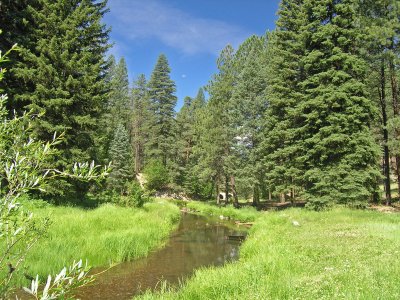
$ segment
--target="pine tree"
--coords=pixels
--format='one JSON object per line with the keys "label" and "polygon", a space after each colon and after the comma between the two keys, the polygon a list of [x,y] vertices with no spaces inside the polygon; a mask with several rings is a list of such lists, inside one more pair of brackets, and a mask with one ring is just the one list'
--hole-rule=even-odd
{"label": "pine tree", "polygon": [[129,113],[130,103],[130,95],[128,73],[125,59],[123,57],[119,60],[118,64],[115,64],[115,58],[111,57],[111,64],[114,60],[114,65],[111,65],[109,72],[109,85],[110,91],[108,95],[108,107],[110,118],[109,127],[114,131],[120,121],[123,124],[128,124],[130,115]]}
{"label": "pine tree", "polygon": [[187,96],[184,100],[184,104],[179,112],[176,117],[177,123],[177,127],[179,128],[178,137],[179,148],[181,152],[179,156],[182,166],[185,166],[189,161],[190,156],[192,151],[193,143],[193,113],[192,109],[193,105],[193,99]]}
{"label": "pine tree", "polygon": [[135,165],[135,173],[137,174],[141,172],[144,165],[144,155],[145,157],[144,149],[147,140],[148,134],[146,128],[146,121],[148,121],[148,114],[149,104],[147,84],[146,79],[144,74],[141,74],[133,84],[132,93],[131,95],[132,99],[132,118],[131,139],[134,153]]}
{"label": "pine tree", "polygon": [[304,93],[304,98],[296,107],[295,113],[301,116],[299,129],[303,137],[301,154],[300,158],[305,167],[304,179],[305,183],[305,191],[304,195],[314,207],[336,202],[350,204],[368,201],[376,188],[377,179],[380,175],[377,169],[377,162],[378,150],[372,136],[370,128],[373,116],[373,106],[367,95],[365,83],[366,75],[366,64],[360,57],[360,35],[359,20],[355,10],[357,3],[353,0],[334,1],[328,0],[319,1],[311,0],[304,0],[304,10],[307,14],[307,25],[302,29],[308,33],[305,40],[306,54],[301,60],[307,77],[300,83]]}
{"label": "pine tree", "polygon": [[198,176],[205,182],[211,180],[216,190],[217,201],[219,201],[218,196],[221,187],[228,196],[230,189],[230,168],[228,158],[230,154],[230,148],[234,133],[230,128],[229,105],[232,95],[232,88],[235,82],[233,59],[234,57],[234,49],[229,44],[221,53],[217,61],[219,71],[210,82],[207,88],[210,95],[210,99],[200,115],[201,123],[198,142],[194,151],[196,154],[198,163],[195,168],[198,172]]}
{"label": "pine tree", "polygon": [[185,192],[192,197],[197,198],[206,198],[210,197],[210,181],[205,181],[198,177],[198,173],[196,167],[199,162],[199,158],[195,150],[199,140],[202,130],[201,116],[206,103],[204,92],[202,88],[200,88],[195,98],[187,97],[185,99],[184,104],[177,116],[177,155],[178,159],[177,163],[178,175],[178,182],[177,183],[183,186]]}
{"label": "pine tree", "polygon": [[104,134],[105,158],[108,158],[112,140],[116,129],[121,122],[123,125],[130,129],[131,103],[127,68],[126,63],[124,58],[121,58],[117,64],[115,58],[112,54],[107,60],[108,69],[105,78],[108,88],[107,101],[105,104],[105,113],[102,117],[103,128]]}
{"label": "pine tree", "polygon": [[304,77],[304,68],[300,61],[304,54],[304,37],[303,27],[306,21],[302,7],[303,0],[283,0],[280,5],[279,18],[276,24],[277,28],[273,33],[269,35],[268,44],[267,88],[268,108],[265,119],[264,126],[265,130],[262,145],[265,156],[264,164],[266,169],[266,175],[270,191],[273,191],[281,196],[282,201],[286,194],[294,190],[300,192],[303,185],[303,167],[298,161],[301,149],[300,142],[302,138],[297,129],[299,116],[294,115],[294,108],[302,99],[302,93],[299,84]]}
{"label": "pine tree", "polygon": [[[13,44],[23,45],[28,48],[33,48],[36,41],[33,36],[34,30],[32,16],[29,12],[29,7],[39,7],[38,1],[22,0],[6,0],[0,2],[0,25],[2,32],[0,40],[0,50],[5,51],[11,48]],[[14,100],[14,94],[20,92],[20,87],[21,83],[15,77],[13,70],[12,70],[20,59],[18,50],[10,53],[9,52],[8,61],[3,63],[3,68],[7,68],[9,71],[4,74],[5,78],[2,83],[9,95],[7,106],[10,112],[14,110],[21,111],[22,109],[21,105],[17,106]]]}
{"label": "pine tree", "polygon": [[[371,99],[379,106],[380,117],[377,121],[377,137],[383,150],[382,169],[384,177],[385,202],[389,205],[392,199],[391,190],[391,178],[390,173],[391,167],[390,158],[393,152],[396,160],[395,171],[398,178],[398,152],[396,133],[396,111],[398,88],[396,87],[398,75],[393,76],[393,67],[397,64],[394,64],[399,55],[393,48],[393,42],[398,40],[399,32],[399,20],[395,17],[398,13],[400,6],[389,0],[382,0],[376,1],[364,0],[362,5],[359,7],[362,20],[363,32],[365,32],[365,48],[363,56],[369,65],[368,72],[368,86]],[[389,110],[392,105],[393,111]]]}
{"label": "pine tree", "polygon": [[174,93],[175,93],[176,89],[174,81],[170,77],[170,68],[166,56],[162,53],[158,59],[148,84],[148,88],[150,107],[150,114],[147,125],[149,137],[146,143],[146,155],[149,160],[160,160],[165,167],[170,161],[171,163],[174,153],[174,131],[175,113],[174,109],[177,99]]}
{"label": "pine tree", "polygon": [[119,123],[116,128],[110,149],[110,158],[112,162],[112,170],[108,179],[108,185],[110,189],[122,194],[126,191],[127,186],[127,182],[133,177],[133,164],[131,152],[131,146],[129,140],[129,135],[123,124]]}
{"label": "pine tree", "polygon": [[[102,17],[106,11],[106,1],[71,1],[67,3],[61,0],[52,1],[46,0],[41,0],[37,6],[29,6],[27,10],[31,18],[32,32],[24,45],[20,43],[21,51],[21,60],[13,70],[13,74],[18,82],[18,91],[13,91],[14,97],[11,106],[18,108],[31,109],[37,112],[45,112],[44,116],[33,124],[36,135],[41,139],[49,139],[54,131],[65,132],[65,143],[59,146],[60,153],[57,160],[59,169],[65,167],[75,161],[83,161],[96,159],[96,144],[98,140],[98,120],[102,112],[102,108],[106,98],[106,86],[104,80],[105,63],[104,55],[108,48],[108,31],[102,23]],[[84,192],[88,187],[75,184],[74,189]],[[65,192],[68,188],[61,188],[57,186],[57,192]]]}
{"label": "pine tree", "polygon": [[245,195],[253,195],[253,204],[258,205],[260,196],[260,192],[264,186],[264,174],[262,161],[261,140],[262,136],[264,115],[268,105],[266,94],[266,78],[265,74],[266,62],[266,37],[261,37],[253,36],[249,38],[240,46],[235,55],[235,68],[237,68],[238,83],[234,86],[229,115],[231,119],[231,125],[235,130],[235,136],[233,141],[231,163],[233,166],[232,171],[236,178],[239,186]]}

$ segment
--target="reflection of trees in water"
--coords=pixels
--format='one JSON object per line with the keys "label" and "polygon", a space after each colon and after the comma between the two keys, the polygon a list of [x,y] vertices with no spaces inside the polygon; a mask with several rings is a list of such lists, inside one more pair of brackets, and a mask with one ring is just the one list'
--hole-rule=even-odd
{"label": "reflection of trees in water", "polygon": [[230,235],[237,235],[239,232],[215,223],[208,224],[204,219],[199,221],[195,219],[196,221],[189,219],[192,223],[184,224],[185,228],[192,227],[192,230],[182,231],[181,242],[184,253],[185,260],[191,260],[192,265],[196,267],[201,266],[214,264],[215,265],[220,265],[227,261],[231,261],[237,259],[239,255],[238,242],[229,240],[226,238]]}

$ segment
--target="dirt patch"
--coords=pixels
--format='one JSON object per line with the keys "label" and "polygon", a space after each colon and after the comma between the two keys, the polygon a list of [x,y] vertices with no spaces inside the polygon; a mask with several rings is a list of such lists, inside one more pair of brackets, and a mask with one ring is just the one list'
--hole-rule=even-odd
{"label": "dirt patch", "polygon": [[378,205],[372,205],[369,207],[370,209],[385,213],[400,213],[400,203],[395,203],[390,206]]}

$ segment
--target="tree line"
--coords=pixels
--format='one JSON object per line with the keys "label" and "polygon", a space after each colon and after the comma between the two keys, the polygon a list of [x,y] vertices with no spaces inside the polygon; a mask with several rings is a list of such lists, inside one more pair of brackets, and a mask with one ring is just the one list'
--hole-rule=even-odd
{"label": "tree line", "polygon": [[[1,2],[0,22],[5,30],[0,42],[0,48],[5,49],[17,41],[21,49],[13,58],[4,82],[9,98],[8,111],[32,110],[43,116],[32,124],[39,139],[47,139],[55,131],[65,132],[66,142],[59,146],[57,159],[52,162],[63,168],[75,161],[95,160],[98,164],[113,161],[113,170],[104,186],[120,194],[127,193],[136,176],[144,172],[149,190],[167,190],[185,194],[193,198],[210,199],[224,192],[237,206],[239,198],[251,198],[254,205],[259,205],[260,200],[307,201],[311,208],[320,209],[335,203],[362,207],[369,201],[381,201],[380,185],[384,187],[384,197],[387,204],[392,202],[391,184],[395,183],[400,194],[399,99],[399,2],[391,0],[281,0],[276,29],[261,36],[251,36],[236,49],[228,45],[221,52],[217,60],[218,71],[195,97],[185,97],[183,107],[176,113],[176,86],[170,75],[171,70],[166,55],[160,55],[149,79],[140,74],[130,87],[125,60],[116,61],[113,56],[106,58],[109,30],[101,21],[107,10],[106,1],[33,1],[19,0]],[[66,179],[49,188],[48,193],[83,195],[97,187]]]}

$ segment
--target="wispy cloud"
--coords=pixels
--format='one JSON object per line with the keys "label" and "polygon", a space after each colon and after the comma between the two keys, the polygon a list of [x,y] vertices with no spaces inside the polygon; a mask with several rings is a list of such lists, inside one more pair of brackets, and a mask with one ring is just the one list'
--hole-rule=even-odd
{"label": "wispy cloud", "polygon": [[186,54],[208,53],[217,54],[228,44],[235,46],[239,45],[249,34],[243,28],[217,20],[194,17],[183,11],[154,0],[110,0],[109,4],[111,11],[108,17],[112,24],[113,30],[118,31],[119,35],[123,35],[124,39],[133,40],[152,38],[156,38],[168,46],[176,48]]}

